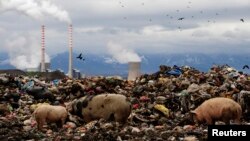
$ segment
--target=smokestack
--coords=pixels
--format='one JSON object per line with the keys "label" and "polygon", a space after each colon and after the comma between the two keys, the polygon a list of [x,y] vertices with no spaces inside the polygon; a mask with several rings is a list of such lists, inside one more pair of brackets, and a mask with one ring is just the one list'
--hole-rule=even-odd
{"label": "smokestack", "polygon": [[128,65],[129,65],[128,80],[134,80],[137,78],[135,77],[139,77],[141,75],[140,72],[140,62],[129,62]]}
{"label": "smokestack", "polygon": [[41,34],[42,34],[41,37],[41,70],[39,71],[44,72],[45,72],[45,26],[43,25],[42,24],[41,31],[42,29]]}
{"label": "smokestack", "polygon": [[72,61],[72,52],[73,46],[72,41],[73,43],[72,38],[72,33],[73,29],[71,23],[68,28],[69,38],[69,61],[68,76],[70,78],[72,78],[73,74],[72,73],[73,66],[72,68],[73,63],[72,65],[73,62]]}

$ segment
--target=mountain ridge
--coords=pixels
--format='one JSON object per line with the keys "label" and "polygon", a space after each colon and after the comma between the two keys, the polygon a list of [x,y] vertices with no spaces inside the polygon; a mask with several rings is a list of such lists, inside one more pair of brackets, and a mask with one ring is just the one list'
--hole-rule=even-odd
{"label": "mountain ridge", "polygon": [[[138,54],[142,57],[141,68],[141,72],[150,74],[155,72],[159,70],[159,66],[161,65],[174,66],[172,65],[183,66],[190,66],[204,72],[208,71],[213,65],[222,65],[227,64],[232,67],[236,68],[237,70],[245,72],[249,72],[249,70],[243,70],[242,68],[245,64],[249,65],[249,59],[248,54],[235,54],[231,55],[225,54],[170,54]],[[80,70],[80,72],[86,75],[119,75],[123,76],[127,75],[128,71],[128,64],[120,64],[116,62],[112,63],[107,63],[104,59],[112,57],[108,55],[84,54],[83,53],[84,61],[76,58],[79,54],[73,53],[73,64],[74,68]],[[51,58],[51,69],[53,70],[60,69],[67,73],[68,69],[68,52],[63,52],[65,53],[58,54]],[[9,64],[3,63],[5,64],[0,64],[0,69],[11,69],[16,68]],[[5,56],[0,54],[2,60],[7,59],[6,53]]]}

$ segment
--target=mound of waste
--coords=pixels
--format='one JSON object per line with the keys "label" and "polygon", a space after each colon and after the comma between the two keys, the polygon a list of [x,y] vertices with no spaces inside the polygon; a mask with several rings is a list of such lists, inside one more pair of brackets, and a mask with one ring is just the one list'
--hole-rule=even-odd
{"label": "mound of waste", "polygon": [[[191,67],[187,66],[177,67],[179,66],[169,66],[161,65],[156,73],[148,74],[144,74],[137,78],[133,81],[129,81],[117,76],[111,77],[98,76],[79,79],[71,79],[64,77],[60,74],[59,78],[51,80],[43,77],[27,77],[25,74],[16,76],[6,73],[0,75],[0,140],[84,140],[88,141],[95,140],[156,140],[158,141],[169,140],[173,141],[178,140],[190,141],[203,140],[207,139],[207,124],[195,124],[190,115],[190,111],[193,110],[206,100],[215,97],[223,97],[230,98],[239,103],[242,108],[242,124],[249,124],[250,120],[250,76],[227,65],[217,66],[213,66],[206,72],[202,72]],[[132,111],[126,123],[123,125],[113,121],[106,121],[102,119],[96,120],[86,123],[82,119],[74,117],[69,117],[61,129],[54,123],[45,124],[43,132],[37,129],[37,124],[32,114],[35,109],[42,103],[65,106],[69,102],[87,95],[97,95],[103,93],[113,93],[125,95],[132,104]],[[215,124],[226,124],[218,120]],[[55,77],[56,74],[51,74],[51,78]]]}

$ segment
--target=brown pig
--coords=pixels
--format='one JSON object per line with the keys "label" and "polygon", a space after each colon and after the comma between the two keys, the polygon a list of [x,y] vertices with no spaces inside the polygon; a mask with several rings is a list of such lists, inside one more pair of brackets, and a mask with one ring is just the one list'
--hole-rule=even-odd
{"label": "brown pig", "polygon": [[36,108],[33,114],[37,123],[38,130],[42,130],[43,124],[44,126],[45,122],[47,123],[53,123],[51,122],[58,124],[56,125],[62,127],[63,123],[64,124],[68,114],[66,108],[62,106],[56,106],[43,104]]}
{"label": "brown pig", "polygon": [[190,112],[195,115],[193,115],[194,120],[200,123],[206,122],[208,125],[215,124],[215,121],[222,121],[226,123],[226,124],[230,124],[230,120],[235,120],[233,121],[239,124],[242,113],[242,109],[240,105],[238,103],[233,100],[229,98],[219,97],[215,97],[217,98],[212,98],[205,101],[199,106],[194,110]]}
{"label": "brown pig", "polygon": [[102,118],[106,120],[114,120],[121,123],[125,123],[131,112],[131,104],[127,97],[123,95],[119,94],[101,94],[95,96],[91,95],[83,97],[77,100],[72,101],[69,105],[66,106],[68,110],[71,114],[76,115],[82,118],[85,122],[89,122],[96,119],[100,119]]}

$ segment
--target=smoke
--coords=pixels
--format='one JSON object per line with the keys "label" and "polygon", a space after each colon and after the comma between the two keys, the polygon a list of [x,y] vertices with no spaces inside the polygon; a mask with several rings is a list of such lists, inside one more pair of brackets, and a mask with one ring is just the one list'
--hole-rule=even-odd
{"label": "smoke", "polygon": [[0,0],[0,6],[1,12],[14,10],[15,11],[22,12],[22,13],[35,19],[38,20],[44,19],[47,15],[49,15],[63,22],[71,23],[71,20],[67,11],[61,9],[57,6],[52,3],[48,0]]}
{"label": "smoke", "polygon": [[141,62],[141,59],[138,54],[136,54],[133,50],[125,49],[122,45],[114,43],[115,42],[108,42],[107,46],[107,50],[110,55],[112,55],[112,58],[106,58],[105,62],[108,63],[119,62],[117,63],[124,64],[130,62]]}
{"label": "smoke", "polygon": [[[16,38],[13,40],[8,40],[6,44],[6,45],[8,48],[8,53],[10,60],[9,59],[10,64],[14,66],[18,69],[22,69],[32,68],[36,68],[39,66],[41,59],[41,52],[39,51],[40,49],[39,41],[32,36],[30,35],[26,35],[28,36],[20,36]],[[46,53],[45,55],[45,61],[48,62],[49,62],[49,57]]]}
{"label": "smoke", "polygon": [[[0,0],[0,12],[13,11],[24,14],[35,19],[40,21],[44,19],[49,16],[53,17],[62,22],[72,23],[71,22],[71,20],[67,11],[63,10],[54,4],[49,0]],[[19,36],[16,38],[7,41],[6,45],[8,53],[10,59],[9,60],[10,64],[14,66],[19,69],[33,68],[37,68],[39,65],[41,60],[40,41],[35,38],[31,35],[26,35],[22,36]],[[49,62],[49,58],[47,54],[45,54],[45,58],[46,62]]]}

